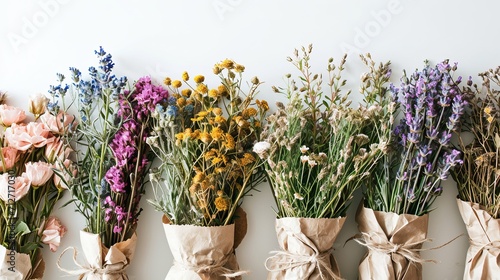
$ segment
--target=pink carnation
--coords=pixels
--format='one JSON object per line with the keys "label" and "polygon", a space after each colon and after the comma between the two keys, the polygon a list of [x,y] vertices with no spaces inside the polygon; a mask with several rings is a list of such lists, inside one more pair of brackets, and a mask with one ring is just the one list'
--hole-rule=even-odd
{"label": "pink carnation", "polygon": [[[31,183],[29,179],[24,177],[17,177],[8,173],[4,173],[0,175],[0,197],[4,202],[11,203],[19,200],[25,196],[28,192],[30,188]],[[10,190],[8,189],[10,185]]]}
{"label": "pink carnation", "polygon": [[30,179],[31,185],[35,188],[42,186],[52,177],[54,173],[52,168],[53,168],[52,164],[44,162],[29,162],[25,164],[25,171],[22,176]]}
{"label": "pink carnation", "polygon": [[0,166],[3,170],[1,171],[5,172],[10,169],[14,166],[17,160],[17,154],[18,150],[12,147],[3,147],[2,150],[2,156],[3,158],[1,162],[0,160]]}
{"label": "pink carnation", "polygon": [[48,112],[45,112],[40,118],[43,124],[44,123],[48,130],[52,132],[57,134],[61,134],[66,132],[74,128],[75,118],[73,115],[67,114],[65,112],[61,111],[57,116],[55,116]]}
{"label": "pink carnation", "polygon": [[44,146],[49,142],[53,141],[53,138],[49,138],[50,136],[50,132],[43,123],[30,122],[29,124],[25,125],[12,124],[12,126],[6,129],[5,134],[5,138],[7,141],[9,146],[13,147],[21,151],[25,151],[33,146],[39,148]]}
{"label": "pink carnation", "polygon": [[59,219],[55,217],[51,216],[46,221],[44,229],[42,233],[42,242],[48,245],[49,245],[51,252],[55,252],[59,246],[61,241],[61,239],[65,234],[67,230],[61,223]]}
{"label": "pink carnation", "polygon": [[0,121],[2,125],[7,127],[13,125],[11,124],[22,122],[26,117],[25,113],[22,109],[15,107],[3,104],[1,105],[0,106]]}

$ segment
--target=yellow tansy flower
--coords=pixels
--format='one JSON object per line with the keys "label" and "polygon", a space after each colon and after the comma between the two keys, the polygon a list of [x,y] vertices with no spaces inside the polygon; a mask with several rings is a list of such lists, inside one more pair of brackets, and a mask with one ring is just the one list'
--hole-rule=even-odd
{"label": "yellow tansy flower", "polygon": [[184,81],[188,81],[189,79],[189,75],[187,71],[184,71],[182,74],[182,80]]}
{"label": "yellow tansy flower", "polygon": [[177,99],[177,103],[176,101],[178,107],[184,107],[186,104],[186,99],[181,97],[182,98]]}
{"label": "yellow tansy flower", "polygon": [[175,135],[176,139],[181,140],[185,139],[184,138],[184,134],[185,133],[181,132],[179,133],[178,133]]}
{"label": "yellow tansy flower", "polygon": [[223,131],[222,129],[218,127],[214,127],[210,133],[211,137],[216,141],[221,140],[223,136]]}
{"label": "yellow tansy flower", "polygon": [[205,178],[206,177],[204,173],[201,172],[197,172],[195,176],[193,178],[193,183],[201,183]]}
{"label": "yellow tansy flower", "polygon": [[182,82],[178,80],[174,80],[173,82],[172,80],[172,86],[176,88],[180,88],[182,86]]}
{"label": "yellow tansy flower", "polygon": [[266,100],[256,100],[257,106],[264,111],[265,111],[269,110],[269,106]]}
{"label": "yellow tansy flower", "polygon": [[243,118],[248,119],[251,117],[256,115],[257,114],[257,110],[254,108],[251,107],[246,109],[242,111]]}
{"label": "yellow tansy flower", "polygon": [[206,78],[202,75],[196,75],[193,79],[195,83],[203,83],[205,79]]}
{"label": "yellow tansy flower", "polygon": [[219,116],[219,115],[215,117],[214,120],[216,123],[220,124],[226,122],[226,120],[223,116]]}
{"label": "yellow tansy flower", "polygon": [[228,93],[227,90],[226,86],[225,86],[221,84],[221,85],[218,86],[218,90],[220,95],[223,96],[227,96]]}
{"label": "yellow tansy flower", "polygon": [[198,85],[196,90],[201,93],[206,93],[208,92],[208,88],[205,84],[201,83]]}
{"label": "yellow tansy flower", "polygon": [[200,132],[198,129],[196,130],[190,134],[190,137],[193,139],[197,139],[200,133]]}
{"label": "yellow tansy flower", "polygon": [[245,68],[244,66],[239,64],[236,64],[234,65],[235,71],[239,73],[244,72]]}
{"label": "yellow tansy flower", "polygon": [[192,91],[190,90],[192,89],[183,89],[181,92],[182,95],[186,97],[189,97],[190,96]]}
{"label": "yellow tansy flower", "polygon": [[220,157],[214,157],[212,160],[212,164],[215,165],[223,161],[222,160]]}
{"label": "yellow tansy flower", "polygon": [[200,111],[197,115],[201,117],[206,117],[209,113],[209,111]]}
{"label": "yellow tansy flower", "polygon": [[208,96],[214,98],[216,98],[220,96],[220,94],[218,90],[216,89],[210,89],[208,93]]}
{"label": "yellow tansy flower", "polygon": [[217,210],[222,211],[224,211],[228,210],[229,206],[229,204],[226,198],[221,197],[217,197],[214,202]]}
{"label": "yellow tansy flower", "polygon": [[489,116],[487,119],[488,122],[491,123],[493,122],[494,118],[493,116]]}
{"label": "yellow tansy flower", "polygon": [[210,134],[207,132],[203,131],[202,133],[201,131],[198,137],[198,139],[202,141],[202,142],[206,144],[210,142],[211,142],[212,139],[211,138]]}
{"label": "yellow tansy flower", "polygon": [[216,75],[220,74],[221,70],[219,66],[217,65],[215,65],[213,69],[213,73]]}
{"label": "yellow tansy flower", "polygon": [[235,141],[233,137],[228,133],[226,133],[225,136],[225,145],[226,149],[231,150],[235,148]]}
{"label": "yellow tansy flower", "polygon": [[168,86],[170,86],[172,81],[171,80],[169,77],[166,77],[163,81],[164,84]]}
{"label": "yellow tansy flower", "polygon": [[229,69],[233,69],[234,67],[234,61],[233,61],[229,59],[226,59],[220,63],[219,66],[223,68]]}
{"label": "yellow tansy flower", "polygon": [[222,115],[223,112],[221,108],[215,107],[215,109],[214,107],[212,111],[215,115],[219,116]]}

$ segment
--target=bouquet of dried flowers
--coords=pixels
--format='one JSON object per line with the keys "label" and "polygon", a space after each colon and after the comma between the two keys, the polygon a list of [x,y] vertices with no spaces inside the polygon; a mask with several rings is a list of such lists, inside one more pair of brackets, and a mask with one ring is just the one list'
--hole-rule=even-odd
{"label": "bouquet of dried flowers", "polygon": [[288,84],[286,88],[273,88],[275,92],[283,94],[290,101],[286,106],[281,103],[277,104],[278,110],[269,117],[262,136],[263,140],[254,146],[254,150],[265,162],[265,166],[277,206],[277,217],[333,218],[345,216],[350,201],[355,191],[370,174],[377,161],[385,150],[389,140],[393,106],[391,99],[386,97],[383,85],[389,80],[390,74],[389,63],[376,66],[369,55],[361,57],[370,68],[370,72],[362,77],[362,85],[360,90],[364,98],[358,109],[350,108],[349,92],[342,94],[341,89],[347,82],[340,77],[346,61],[345,55],[337,68],[333,63],[333,59],[329,59],[328,68],[330,95],[323,94],[322,75],[312,73],[309,62],[312,45],[308,48],[302,48],[302,57],[296,49],[295,57],[287,59],[300,71],[299,84],[287,74]]}
{"label": "bouquet of dried flowers", "polygon": [[265,178],[264,171],[258,158],[252,150],[253,144],[260,139],[261,125],[266,113],[269,108],[266,101],[255,99],[261,82],[256,76],[245,86],[243,78],[244,66],[227,59],[214,66],[213,71],[220,81],[216,87],[210,88],[203,75],[196,75],[191,80],[187,72],[182,73],[182,81],[166,78],[164,82],[170,89],[170,95],[167,101],[158,106],[154,115],[155,125],[155,133],[147,140],[152,149],[160,160],[161,164],[153,169],[150,175],[155,197],[149,201],[155,209],[164,213],[165,232],[176,261],[166,279],[227,279],[221,275],[236,277],[241,276],[233,251],[243,237],[246,227],[244,212],[240,209],[244,196]]}
{"label": "bouquet of dried flowers", "polygon": [[[96,53],[99,60],[99,68],[89,67],[89,79],[84,79],[78,68],[70,67],[72,82],[71,90],[72,96],[78,110],[79,127],[76,132],[76,139],[73,143],[77,154],[77,163],[78,173],[70,187],[73,197],[69,203],[74,202],[77,211],[82,214],[86,221],[86,226],[82,236],[97,235],[104,246],[109,247],[128,240],[135,242],[135,233],[141,208],[139,206],[140,199],[145,192],[146,179],[153,156],[145,140],[152,134],[153,125],[151,114],[159,103],[167,99],[167,91],[160,86],[153,85],[149,77],[140,78],[130,90],[126,89],[126,77],[117,78],[112,72],[114,65],[111,55],[105,52],[101,47]],[[59,73],[59,84],[51,87],[49,91],[53,98],[52,106],[58,106],[59,99],[64,102],[69,86],[62,84],[64,76]],[[90,264],[96,266],[101,264]]]}
{"label": "bouquet of dried flowers", "polygon": [[[384,85],[390,77],[389,63],[376,65],[369,54],[360,58],[371,70],[363,76],[360,91],[364,98],[357,109],[352,108],[349,98],[350,91],[343,95],[341,91],[346,82],[341,76],[347,59],[345,55],[337,67],[331,58],[327,65],[329,94],[324,94],[322,75],[313,73],[309,62],[312,49],[311,45],[307,48],[303,47],[301,54],[296,50],[293,58],[287,58],[300,73],[298,80],[293,79],[290,74],[286,75],[289,84],[284,88],[274,88],[275,92],[283,94],[289,102],[286,106],[278,102],[278,110],[268,118],[262,136],[263,140],[254,146],[254,150],[265,162],[265,166],[277,207],[277,217],[276,228],[279,244],[284,249],[268,259],[266,266],[270,272],[267,279],[280,279],[303,278],[305,274],[307,279],[338,279],[340,274],[335,261],[330,252],[336,237],[343,224],[347,210],[354,193],[370,175],[378,160],[384,153],[389,140],[393,106],[392,100],[386,96]],[[303,260],[304,255],[308,256],[308,261]]]}
{"label": "bouquet of dried flowers", "polygon": [[464,124],[459,139],[458,147],[462,153],[463,164],[453,170],[452,175],[457,182],[458,192],[458,206],[468,232],[470,240],[470,245],[467,255],[464,279],[482,279],[489,278],[500,273],[500,267],[496,261],[500,253],[497,241],[500,240],[500,188],[497,188],[500,176],[500,122],[498,116],[500,109],[500,97],[498,89],[500,85],[500,67],[478,74],[482,80],[482,85],[473,84],[471,77],[468,82],[468,86],[464,88],[469,105],[468,109],[465,113]]}
{"label": "bouquet of dried flowers", "polygon": [[44,270],[44,266],[40,251],[44,244],[49,245],[51,251],[55,251],[59,245],[61,238],[65,233],[66,229],[57,218],[51,215],[56,203],[62,196],[73,176],[74,165],[70,159],[71,149],[68,141],[77,126],[73,117],[60,110],[46,110],[48,99],[40,94],[30,99],[29,111],[34,115],[34,121],[26,122],[27,116],[22,109],[4,104],[6,95],[1,92],[0,119],[2,130],[0,141],[1,148],[0,175],[0,209],[2,216],[0,220],[0,237],[2,265],[1,265],[0,278],[11,279],[23,279],[42,278]]}
{"label": "bouquet of dried flowers", "polygon": [[355,240],[367,247],[368,251],[359,265],[360,279],[422,279],[421,263],[425,261],[421,259],[419,253],[426,238],[429,212],[434,201],[442,192],[441,182],[447,179],[451,170],[462,163],[459,151],[453,148],[451,141],[452,134],[458,131],[461,125],[461,118],[467,104],[464,93],[458,88],[462,78],[453,79],[453,75],[457,65],[451,65],[446,60],[433,67],[426,62],[425,67],[409,76],[404,73],[400,89],[391,85],[390,89],[396,102],[397,113],[401,112],[402,116],[400,124],[395,127],[388,149],[367,182],[364,198],[364,207],[360,206],[356,218],[361,233]]}
{"label": "bouquet of dried flowers", "polygon": [[[214,88],[209,88],[201,74],[193,77],[194,84],[190,84],[188,72],[183,72],[182,81],[165,78],[165,84],[170,88],[170,97],[165,103],[158,107],[154,115],[155,123],[155,134],[148,139],[151,147],[161,161],[161,166],[152,169],[151,176],[155,199],[149,201],[157,210],[163,212],[172,224],[182,225],[217,226],[233,224],[236,210],[240,205],[244,196],[263,180],[264,174],[258,159],[252,150],[253,144],[260,139],[261,125],[266,113],[269,108],[266,101],[255,99],[260,82],[257,77],[253,78],[246,93],[243,83],[244,66],[229,60],[224,60],[214,66],[213,72],[220,78],[221,84]],[[186,86],[182,88],[183,81]]]}
{"label": "bouquet of dried flowers", "polygon": [[391,85],[390,89],[397,103],[398,113],[400,108],[402,116],[400,124],[395,127],[389,150],[382,159],[367,186],[365,196],[365,205],[373,210],[421,216],[429,212],[434,201],[442,192],[441,181],[447,179],[453,167],[461,164],[460,153],[451,143],[451,137],[461,126],[461,119],[467,103],[464,94],[458,87],[461,81],[461,76],[454,80],[453,75],[457,65],[450,65],[446,59],[432,68],[427,61],[422,71],[417,71],[410,76],[404,75],[399,89]]}
{"label": "bouquet of dried flowers", "polygon": [[455,179],[458,183],[458,197],[462,200],[480,204],[494,219],[500,218],[500,188],[496,189],[500,176],[500,169],[498,164],[500,148],[500,122],[497,116],[500,111],[500,100],[498,90],[500,83],[500,67],[478,74],[482,79],[482,85],[481,89],[477,84],[472,85],[472,80],[468,81],[469,87],[465,88],[470,109],[467,113],[459,143],[459,147],[463,154],[464,164],[454,170],[453,174]]}

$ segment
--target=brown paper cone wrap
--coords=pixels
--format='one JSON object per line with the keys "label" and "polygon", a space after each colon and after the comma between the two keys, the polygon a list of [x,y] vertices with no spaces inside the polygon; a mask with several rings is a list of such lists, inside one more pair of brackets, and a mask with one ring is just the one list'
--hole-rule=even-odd
{"label": "brown paper cone wrap", "polygon": [[225,226],[211,227],[206,227],[190,225],[180,225],[164,224],[164,228],[168,243],[174,259],[174,263],[164,280],[212,280],[235,279],[241,279],[241,275],[248,273],[244,271],[239,271],[239,267],[234,252],[234,240],[235,228],[234,224]]}
{"label": "brown paper cone wrap", "polygon": [[8,249],[3,246],[0,246],[0,256],[3,256],[4,261],[1,263],[0,270],[0,280],[37,280],[42,279],[45,267],[45,264],[42,258],[41,254],[39,254],[34,271],[32,270],[32,266],[29,254],[18,253],[14,251]]}
{"label": "brown paper cone wrap", "polygon": [[276,232],[279,245],[282,250],[277,252],[266,260],[266,267],[269,272],[267,279],[319,279],[323,280],[330,279],[341,279],[339,270],[335,259],[331,253],[334,242],[345,221],[344,217],[332,219],[300,218],[287,217],[276,220]]}
{"label": "brown paper cone wrap", "polygon": [[[77,260],[77,250],[71,246],[62,252],[57,264],[60,270],[72,275],[79,275],[79,279],[94,280],[129,280],[125,270],[129,265],[133,258],[135,252],[137,237],[135,232],[130,239],[115,244],[108,249],[107,247],[102,244],[100,236],[96,234],[89,233],[85,231],[80,231],[80,237],[81,245],[88,265],[81,265]],[[73,249],[73,259],[75,263],[79,268],[75,270],[68,270],[61,267],[59,263],[61,258],[68,249]]]}
{"label": "brown paper cone wrap", "polygon": [[500,219],[494,219],[476,203],[467,202],[457,199],[458,207],[466,227],[469,237],[470,245],[467,252],[464,275],[463,279],[495,279],[500,276]]}
{"label": "brown paper cone wrap", "polygon": [[413,280],[422,279],[422,262],[428,261],[420,258],[420,253],[423,243],[427,241],[428,215],[418,216],[407,214],[400,214],[377,211],[363,207],[362,202],[356,215],[356,220],[360,233],[355,239],[357,242],[367,247],[368,250],[362,259],[359,266],[359,279],[403,280],[401,279]]}

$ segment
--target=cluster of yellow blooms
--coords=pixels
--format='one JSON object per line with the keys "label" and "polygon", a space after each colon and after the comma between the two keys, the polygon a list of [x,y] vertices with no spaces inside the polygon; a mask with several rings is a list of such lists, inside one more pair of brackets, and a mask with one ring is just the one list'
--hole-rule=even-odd
{"label": "cluster of yellow blooms", "polygon": [[192,205],[203,215],[204,225],[218,225],[222,223],[230,223],[236,207],[240,204],[241,199],[253,185],[255,180],[251,178],[260,167],[257,158],[252,151],[253,144],[258,141],[263,121],[269,108],[268,103],[264,100],[254,99],[260,82],[257,78],[252,79],[247,91],[243,90],[241,75],[245,67],[227,59],[214,66],[213,71],[221,79],[221,84],[214,88],[210,88],[205,82],[205,78],[202,74],[194,76],[191,84],[188,72],[183,72],[181,80],[164,79],[164,84],[169,87],[170,96],[174,98],[177,112],[174,122],[172,149],[187,151],[188,156],[184,157],[186,165],[190,167],[190,182],[183,187],[189,188],[189,192]]}

